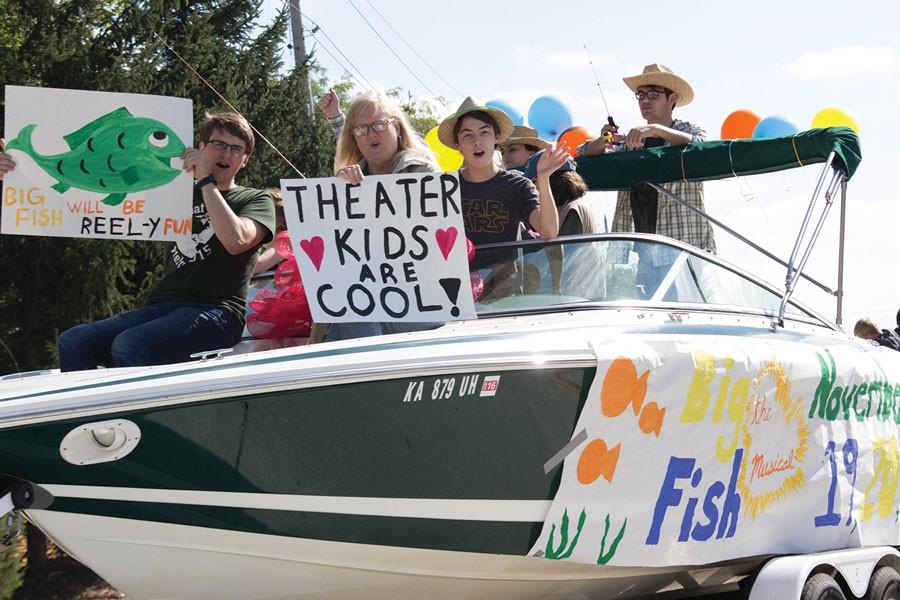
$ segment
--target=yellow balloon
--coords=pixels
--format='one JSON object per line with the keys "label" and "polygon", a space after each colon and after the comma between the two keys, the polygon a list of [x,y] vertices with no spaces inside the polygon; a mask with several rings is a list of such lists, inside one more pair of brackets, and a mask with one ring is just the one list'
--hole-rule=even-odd
{"label": "yellow balloon", "polygon": [[811,128],[821,128],[841,126],[849,127],[859,135],[859,126],[855,118],[842,108],[838,107],[826,107],[819,111],[814,117],[811,124]]}
{"label": "yellow balloon", "polygon": [[433,127],[425,136],[425,141],[434,154],[442,171],[453,171],[458,169],[462,166],[464,158],[460,152],[443,144],[438,137],[438,127]]}

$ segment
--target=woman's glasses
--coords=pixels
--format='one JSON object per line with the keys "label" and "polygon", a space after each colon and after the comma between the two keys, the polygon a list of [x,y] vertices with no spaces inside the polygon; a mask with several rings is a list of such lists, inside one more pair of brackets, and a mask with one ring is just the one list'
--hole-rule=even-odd
{"label": "woman's glasses", "polygon": [[377,133],[383,132],[388,128],[390,124],[398,120],[395,118],[391,118],[389,119],[379,120],[369,124],[361,124],[352,128],[352,133],[357,137],[361,137],[367,134],[371,128],[371,130]]}

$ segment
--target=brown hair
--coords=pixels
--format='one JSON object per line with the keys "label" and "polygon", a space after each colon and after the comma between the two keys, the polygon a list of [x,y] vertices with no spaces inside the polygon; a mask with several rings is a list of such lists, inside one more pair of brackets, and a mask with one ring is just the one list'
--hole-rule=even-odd
{"label": "brown hair", "polygon": [[209,142],[213,132],[217,129],[223,130],[232,135],[239,138],[245,143],[247,156],[251,155],[255,146],[255,138],[253,132],[245,118],[237,113],[227,112],[220,113],[205,113],[203,122],[201,124],[199,132],[199,140],[205,144]]}
{"label": "brown hair", "polygon": [[866,318],[858,320],[854,327],[854,336],[871,340],[877,338],[881,332],[874,323],[874,322]]}
{"label": "brown hair", "polygon": [[556,206],[561,207],[568,203],[585,195],[588,190],[588,186],[580,175],[574,171],[568,171],[564,172],[556,171],[549,178],[551,190]]}
{"label": "brown hair", "polygon": [[286,220],[283,207],[284,205],[283,196],[279,188],[266,188],[265,191],[269,193],[273,200],[275,211],[275,233],[278,233],[287,230]]}
{"label": "brown hair", "polygon": [[477,110],[465,114],[456,120],[453,130],[453,138],[458,144],[458,134],[461,128],[463,120],[468,117],[472,117],[491,126],[496,136],[500,136],[500,127],[494,118],[488,113],[485,111]]}

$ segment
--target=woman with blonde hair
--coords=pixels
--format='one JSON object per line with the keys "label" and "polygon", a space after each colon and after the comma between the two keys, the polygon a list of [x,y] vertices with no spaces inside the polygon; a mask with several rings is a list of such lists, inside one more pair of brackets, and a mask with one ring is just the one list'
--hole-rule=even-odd
{"label": "woman with blonde hair", "polygon": [[[404,112],[389,97],[377,92],[366,92],[355,98],[349,107],[339,132],[334,166],[335,174],[352,183],[360,183],[365,175],[374,175],[398,173],[432,172],[437,170],[435,159],[431,151],[412,129]],[[335,119],[329,115],[334,124]]]}
{"label": "woman with blonde hair", "polygon": [[[354,99],[348,109],[346,115],[341,115],[337,96],[332,90],[320,100],[320,105],[334,127],[338,139],[334,166],[335,175],[351,183],[361,183],[366,175],[431,172],[437,171],[436,161],[431,151],[415,133],[403,111],[391,99],[377,92],[366,92]],[[332,323],[324,338],[330,341],[435,328],[440,323],[393,323],[359,322],[355,323]],[[310,337],[316,341],[321,334],[320,325]]]}

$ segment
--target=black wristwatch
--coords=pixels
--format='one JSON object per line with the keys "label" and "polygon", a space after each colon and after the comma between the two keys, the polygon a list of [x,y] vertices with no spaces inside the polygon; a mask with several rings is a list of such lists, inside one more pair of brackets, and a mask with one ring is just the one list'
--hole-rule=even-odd
{"label": "black wristwatch", "polygon": [[218,184],[215,178],[212,174],[208,174],[208,175],[197,182],[197,187],[202,190],[206,185],[211,184]]}

